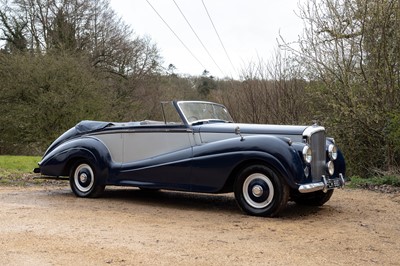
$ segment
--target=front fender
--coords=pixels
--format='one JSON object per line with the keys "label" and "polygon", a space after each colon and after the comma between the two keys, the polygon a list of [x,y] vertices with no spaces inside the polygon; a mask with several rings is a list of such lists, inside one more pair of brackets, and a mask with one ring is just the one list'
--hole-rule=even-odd
{"label": "front fender", "polygon": [[223,188],[227,182],[229,178],[234,178],[238,171],[248,163],[253,163],[257,161],[268,165],[277,171],[277,172],[286,182],[291,188],[296,188],[298,183],[304,175],[302,162],[297,152],[288,142],[281,138],[273,136],[257,135],[245,136],[243,140],[239,138],[234,138],[210,143],[195,147],[193,151],[193,164],[192,173],[194,186],[209,186],[207,190],[213,191],[217,191]]}
{"label": "front fender", "polygon": [[112,163],[110,153],[104,144],[96,138],[88,137],[82,137],[84,138],[75,139],[62,143],[44,156],[39,164],[41,174],[48,176],[68,176],[73,165],[78,160],[85,160],[91,163],[99,177],[103,177],[104,180],[108,176],[110,164]]}

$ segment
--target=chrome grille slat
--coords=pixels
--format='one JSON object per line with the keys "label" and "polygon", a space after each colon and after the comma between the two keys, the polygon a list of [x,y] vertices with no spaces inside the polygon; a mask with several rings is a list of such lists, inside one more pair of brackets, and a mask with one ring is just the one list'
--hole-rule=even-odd
{"label": "chrome grille slat", "polygon": [[310,145],[312,150],[313,159],[311,163],[311,174],[313,182],[319,182],[321,179],[322,175],[325,175],[325,162],[326,160],[325,155],[326,157],[325,147],[326,139],[325,135],[325,131],[318,131],[311,135],[310,141]]}

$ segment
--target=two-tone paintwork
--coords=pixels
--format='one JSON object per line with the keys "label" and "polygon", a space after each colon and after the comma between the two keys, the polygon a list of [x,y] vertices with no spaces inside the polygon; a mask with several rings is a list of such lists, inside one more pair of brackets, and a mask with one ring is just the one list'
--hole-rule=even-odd
{"label": "two-tone paintwork", "polygon": [[148,120],[136,122],[118,123],[90,121],[83,121],[63,134],[50,145],[35,171],[45,177],[69,177],[71,189],[77,197],[98,197],[104,190],[105,186],[109,185],[138,187],[142,189],[164,189],[213,193],[234,192],[239,207],[248,214],[273,217],[283,209],[289,199],[301,204],[322,205],[330,199],[333,189],[344,185],[345,164],[342,152],[328,153],[336,149],[333,139],[326,138],[324,128],[318,125],[306,126],[257,125],[234,123],[226,108],[222,105],[209,102],[187,101],[161,103],[164,121],[154,121]]}
{"label": "two-tone paintwork", "polygon": [[[36,171],[46,176],[68,176],[75,161],[82,159],[89,161],[94,166],[100,182],[106,185],[112,185],[135,186],[145,188],[158,188],[202,192],[224,192],[231,191],[237,172],[245,166],[257,162],[268,165],[278,173],[292,190],[297,191],[301,185],[316,182],[304,174],[305,163],[302,159],[301,151],[306,144],[304,140],[315,132],[325,129],[317,126],[286,126],[225,123],[211,123],[195,125],[184,123],[180,125],[160,123],[142,123],[138,122],[124,123],[115,123],[88,121],[84,121],[64,134],[51,145],[40,163],[40,168]],[[340,155],[335,162],[335,175],[331,178],[337,178],[338,173],[345,174],[344,156]],[[237,134],[236,128],[240,128],[240,135]],[[326,141],[327,146],[330,140]]]}

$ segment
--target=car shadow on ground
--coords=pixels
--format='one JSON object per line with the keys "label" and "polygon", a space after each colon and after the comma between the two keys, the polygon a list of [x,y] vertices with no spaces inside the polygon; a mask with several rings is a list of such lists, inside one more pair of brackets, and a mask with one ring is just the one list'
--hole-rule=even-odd
{"label": "car shadow on ground", "polygon": [[[101,198],[102,199],[116,201],[130,202],[151,207],[159,207],[171,209],[178,209],[220,213],[235,214],[241,214],[246,215],[240,209],[236,203],[233,193],[221,194],[213,194],[195,193],[174,191],[162,190],[142,190],[135,188],[107,188]],[[330,213],[335,212],[335,209],[329,205],[329,201],[325,206],[309,206],[299,205],[293,202],[289,202],[286,208],[280,213],[279,218],[296,220],[308,217],[323,215],[328,212]]]}
{"label": "car shadow on ground", "polygon": [[142,190],[134,188],[128,188],[126,189],[107,189],[104,193],[101,198],[119,201],[130,201],[133,203],[141,204],[149,206],[191,210],[225,212],[232,212],[241,213],[236,203],[232,193],[228,194],[213,194],[195,193],[174,191],[162,190]]}

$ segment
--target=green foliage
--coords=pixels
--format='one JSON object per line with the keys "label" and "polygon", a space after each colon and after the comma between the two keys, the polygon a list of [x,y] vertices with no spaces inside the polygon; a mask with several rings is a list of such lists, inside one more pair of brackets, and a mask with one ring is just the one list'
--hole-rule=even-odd
{"label": "green foliage", "polygon": [[400,152],[400,115],[399,113],[397,114],[393,114],[389,116],[389,120],[387,130],[388,141],[389,139],[393,144],[396,151],[396,152]]}
{"label": "green foliage", "polygon": [[1,153],[17,154],[21,152],[28,154],[37,154],[39,148],[41,152],[56,136],[83,119],[99,119],[105,100],[101,85],[92,73],[90,68],[84,58],[67,55],[55,55],[33,56],[26,54],[17,55],[2,55],[0,69],[1,76],[0,91],[0,111],[2,115],[0,119],[0,148]]}
{"label": "green foliage", "polygon": [[358,187],[379,186],[384,185],[388,185],[398,187],[400,187],[400,176],[396,175],[385,175],[383,176],[378,176],[367,178],[363,178],[359,176],[355,176],[351,177],[350,187],[356,188]]}
{"label": "green foliage", "polygon": [[49,49],[57,49],[62,51],[65,50],[69,51],[73,51],[78,48],[77,45],[77,41],[75,37],[76,34],[75,29],[73,24],[67,21],[67,17],[62,10],[59,10],[54,19],[53,24],[51,28],[48,33],[49,45]]}
{"label": "green foliage", "polygon": [[217,85],[215,81],[213,76],[209,75],[209,72],[205,70],[204,71],[202,76],[201,76],[197,86],[197,89],[200,95],[204,97],[207,97],[210,93],[212,91],[216,89]]}

